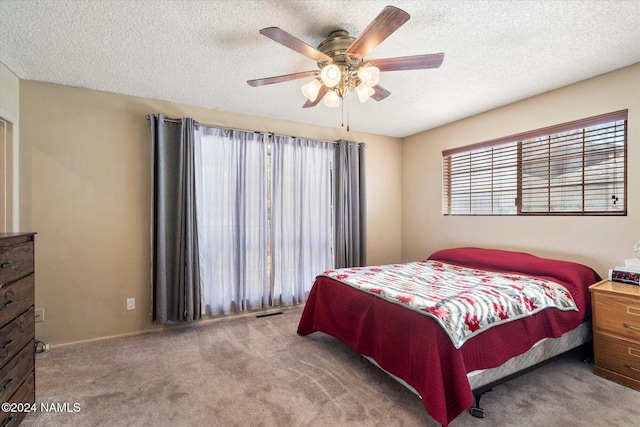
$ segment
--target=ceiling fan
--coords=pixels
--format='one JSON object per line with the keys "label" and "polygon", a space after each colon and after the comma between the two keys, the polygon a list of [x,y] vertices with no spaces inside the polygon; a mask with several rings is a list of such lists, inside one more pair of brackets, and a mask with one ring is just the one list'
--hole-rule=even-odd
{"label": "ceiling fan", "polygon": [[310,77],[315,78],[302,86],[302,92],[308,99],[302,108],[314,107],[322,98],[327,107],[338,107],[342,98],[349,92],[356,92],[360,101],[364,102],[370,97],[379,102],[390,95],[390,92],[378,84],[380,72],[387,71],[409,70],[437,68],[443,63],[444,53],[367,60],[367,55],[408,20],[411,16],[406,12],[393,6],[387,6],[356,39],[344,30],[334,30],[315,48],[296,38],[278,27],[270,27],[260,30],[261,34],[291,49],[316,61],[319,69],[246,81],[249,85],[255,87]]}

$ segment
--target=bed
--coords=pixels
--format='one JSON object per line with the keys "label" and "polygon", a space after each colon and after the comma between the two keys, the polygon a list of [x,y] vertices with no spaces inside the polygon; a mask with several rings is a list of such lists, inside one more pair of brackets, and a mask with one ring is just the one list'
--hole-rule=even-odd
{"label": "bed", "polygon": [[[481,248],[455,248],[435,252],[428,259],[413,263],[331,270],[317,277],[310,292],[298,325],[298,335],[322,332],[337,338],[415,391],[421,398],[426,411],[438,422],[444,426],[474,404],[474,394],[521,369],[523,356],[538,350],[535,360],[551,357],[590,340],[590,324],[591,303],[588,286],[601,279],[593,269],[578,263],[542,258],[527,253]],[[527,293],[539,286],[543,295],[530,296],[499,295],[495,292],[518,290]],[[496,309],[491,315],[474,300],[484,300]],[[510,301],[517,300],[523,306],[504,308],[505,298]],[[454,318],[460,328],[445,326],[446,316]],[[436,297],[423,290],[424,286],[446,295]],[[551,353],[542,345],[546,341],[552,341],[554,349]],[[453,282],[453,289],[438,290],[447,281]],[[457,288],[458,296],[450,296]]]}

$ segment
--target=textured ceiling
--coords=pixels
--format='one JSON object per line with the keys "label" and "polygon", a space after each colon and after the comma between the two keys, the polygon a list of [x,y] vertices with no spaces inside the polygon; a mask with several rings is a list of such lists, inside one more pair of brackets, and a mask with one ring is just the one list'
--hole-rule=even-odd
{"label": "textured ceiling", "polygon": [[339,128],[343,111],[322,105],[302,110],[305,99],[299,90],[305,79],[254,88],[246,84],[247,80],[316,69],[315,62],[259,34],[260,29],[274,25],[315,47],[334,29],[345,29],[356,37],[389,3],[408,12],[412,18],[368,55],[369,59],[444,52],[445,60],[439,69],[382,72],[380,84],[392,93],[385,101],[360,104],[354,93],[346,99],[344,114],[353,130],[400,137],[416,133],[572,83],[640,62],[640,1],[513,1],[393,1],[295,0],[261,1],[242,0],[182,1],[94,0],[74,1],[0,0],[0,60],[21,79],[37,80],[249,114]]}

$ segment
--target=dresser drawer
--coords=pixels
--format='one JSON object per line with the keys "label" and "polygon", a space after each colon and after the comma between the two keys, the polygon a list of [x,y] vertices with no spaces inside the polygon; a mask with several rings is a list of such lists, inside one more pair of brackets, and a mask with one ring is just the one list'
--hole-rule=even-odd
{"label": "dresser drawer", "polygon": [[13,321],[0,329],[0,366],[3,366],[29,342],[33,339],[35,330],[35,314],[32,306],[31,308]]}
{"label": "dresser drawer", "polygon": [[[10,403],[29,403],[33,404],[35,401],[35,376],[32,372],[25,381],[8,401]],[[0,426],[5,426],[10,427],[17,426],[27,414],[29,412],[6,412],[0,411]]]}
{"label": "dresser drawer", "polygon": [[34,304],[34,285],[35,279],[33,274],[30,275],[18,281],[0,288],[0,327],[4,326],[26,310]]}
{"label": "dresser drawer", "polygon": [[623,375],[630,378],[640,381],[640,342],[627,341],[609,335],[596,332],[594,335],[595,365]]}
{"label": "dresser drawer", "polygon": [[29,274],[34,271],[34,246],[32,241],[6,246],[0,246],[0,285],[16,280]]}
{"label": "dresser drawer", "polygon": [[625,296],[613,295],[593,293],[594,329],[609,332],[631,339],[640,340],[640,298],[636,298]]}
{"label": "dresser drawer", "polygon": [[0,402],[7,402],[10,397],[14,394],[19,387],[34,369],[34,341],[32,340],[14,357],[5,365],[0,370]]}

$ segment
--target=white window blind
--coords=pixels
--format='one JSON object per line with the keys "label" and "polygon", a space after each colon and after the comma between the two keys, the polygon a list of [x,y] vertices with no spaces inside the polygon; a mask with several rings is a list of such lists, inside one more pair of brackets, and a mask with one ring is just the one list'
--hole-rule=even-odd
{"label": "white window blind", "polygon": [[626,132],[627,110],[615,112],[455,149],[443,151],[443,215],[626,215]]}

